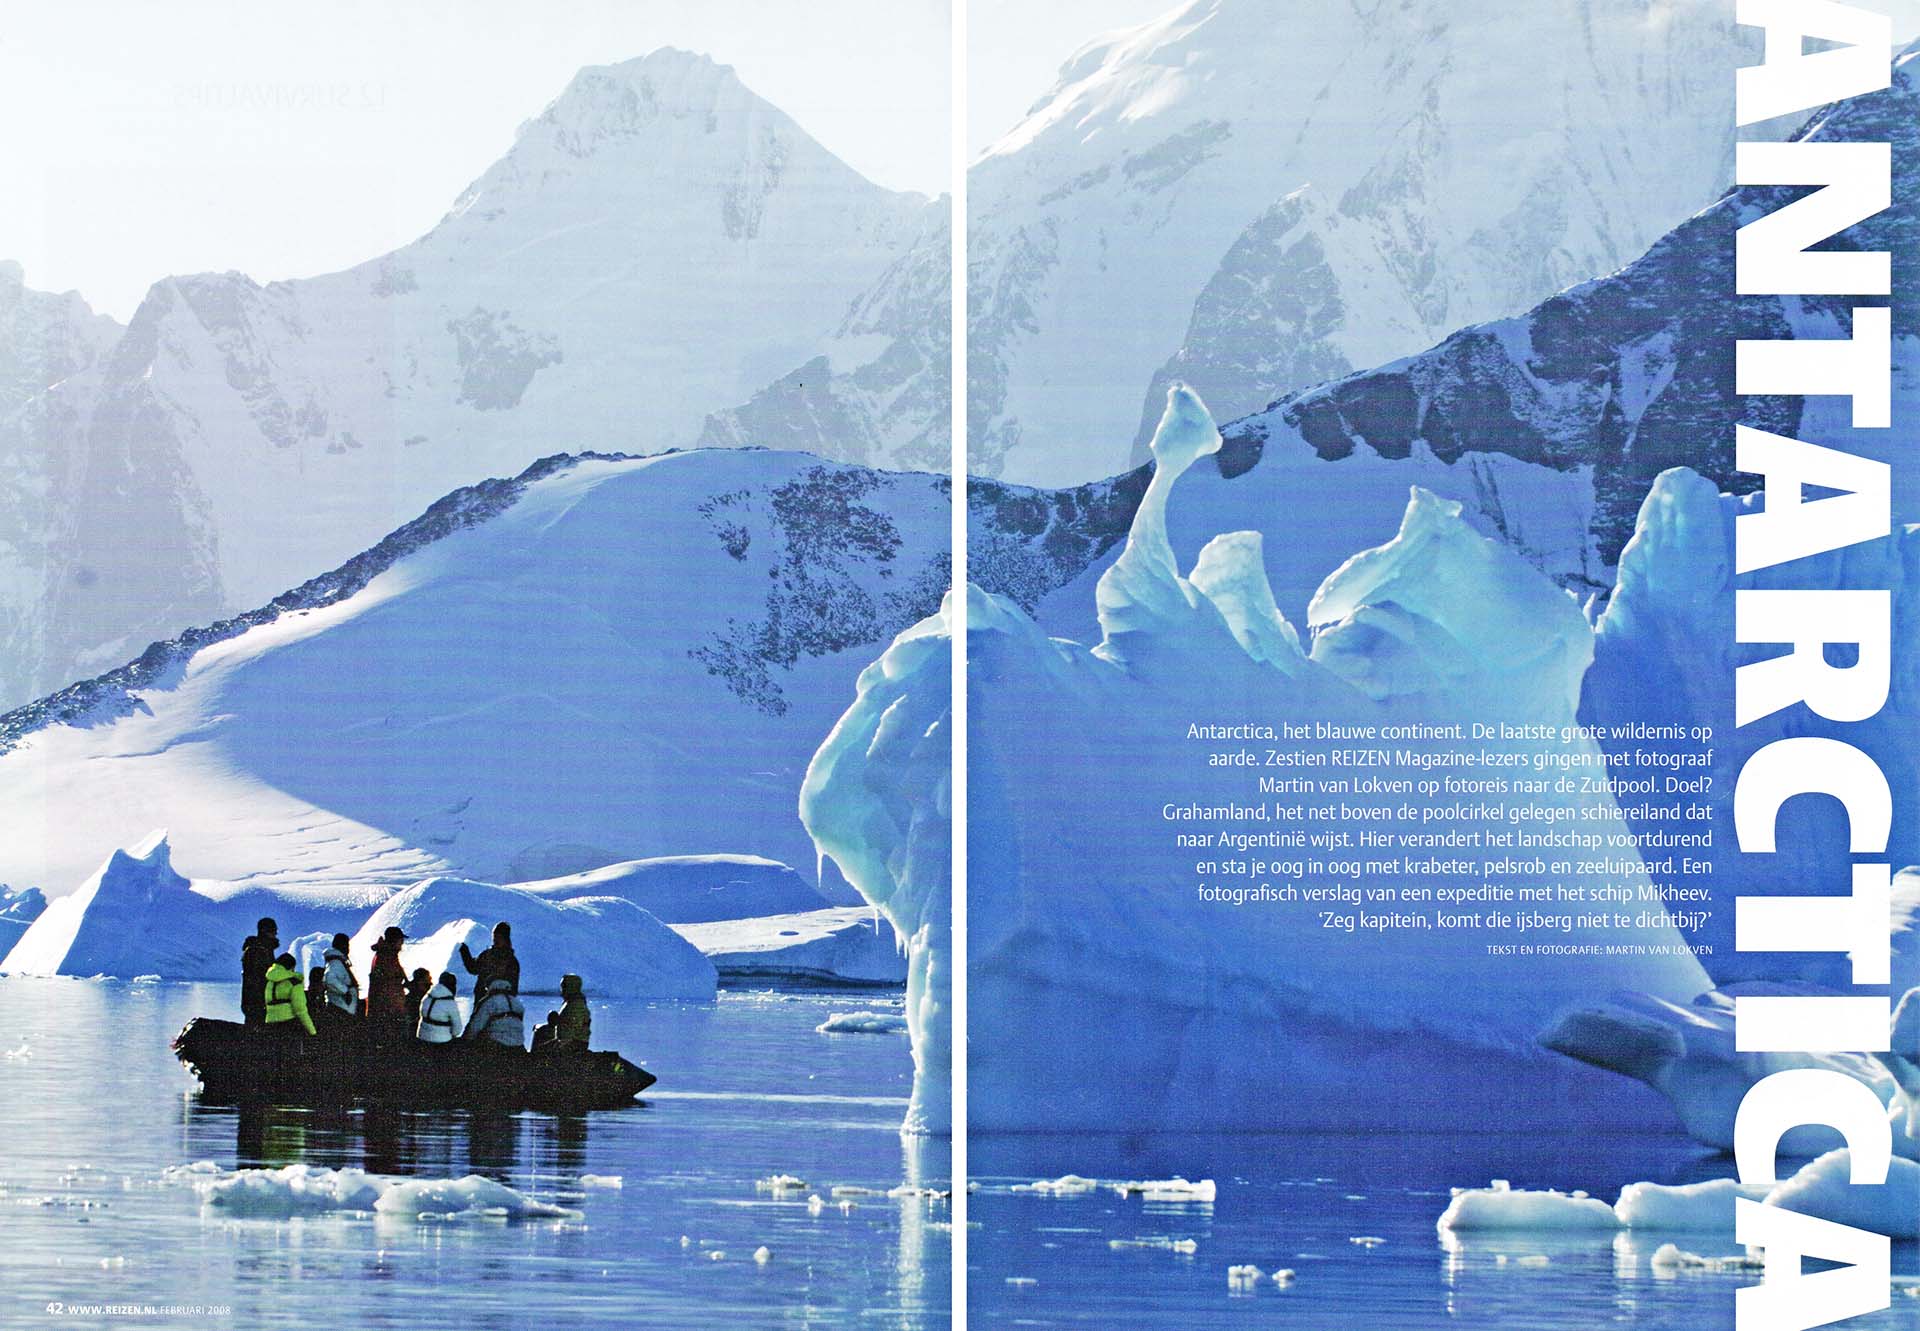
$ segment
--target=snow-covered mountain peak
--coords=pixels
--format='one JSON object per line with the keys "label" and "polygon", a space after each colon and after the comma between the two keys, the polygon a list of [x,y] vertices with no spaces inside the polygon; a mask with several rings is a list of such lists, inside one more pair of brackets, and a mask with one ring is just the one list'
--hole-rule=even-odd
{"label": "snow-covered mountain peak", "polygon": [[575,156],[586,156],[609,142],[630,138],[659,126],[681,125],[697,133],[715,133],[718,117],[766,105],[743,85],[730,67],[701,54],[664,47],[648,55],[613,64],[584,67],[540,116],[523,124],[517,139],[521,145],[550,147]]}
{"label": "snow-covered mountain peak", "polygon": [[1195,385],[1224,420],[1258,409],[1286,392],[1408,354],[1462,325],[1516,312],[1572,284],[1615,270],[1722,190],[1730,174],[1733,137],[1731,67],[1750,62],[1757,41],[1720,7],[1658,0],[1550,0],[1518,10],[1420,0],[1308,0],[1284,18],[1255,0],[1196,0],[1150,23],[1096,41],[1073,56],[1048,96],[974,166],[972,466],[981,475],[1066,485],[1141,459],[1169,381]]}
{"label": "snow-covered mountain peak", "polygon": [[[885,279],[917,293],[946,271],[901,265],[932,204],[866,180],[712,59],[672,50],[581,71],[425,237],[341,273],[262,284],[241,273],[203,273],[158,281],[125,331],[68,297],[14,298],[23,289],[0,278],[0,707],[51,690],[182,630],[256,603],[375,542],[440,495],[490,473],[515,473],[556,446],[642,452],[684,446],[701,437],[704,422],[845,340],[838,330]],[[857,386],[867,401],[908,421],[893,433],[911,440],[917,419],[944,421],[944,349],[931,343]],[[792,438],[793,409],[779,402],[734,433],[742,443],[835,443]],[[3,498],[7,491],[38,496],[17,523]],[[849,442],[836,455],[879,455]]]}

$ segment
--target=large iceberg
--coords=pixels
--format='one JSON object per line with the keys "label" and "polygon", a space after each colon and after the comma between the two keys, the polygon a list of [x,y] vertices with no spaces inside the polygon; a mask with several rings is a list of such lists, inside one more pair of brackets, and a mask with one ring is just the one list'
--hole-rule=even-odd
{"label": "large iceberg", "polygon": [[[1707,794],[1720,826],[1728,828],[1736,776],[1754,751],[1787,735],[1841,738],[1871,754],[1886,774],[1893,801],[1888,858],[1895,867],[1920,863],[1920,755],[1912,741],[1920,729],[1920,664],[1898,646],[1920,640],[1920,527],[1897,525],[1889,536],[1747,574],[1735,573],[1734,532],[1737,517],[1764,504],[1763,496],[1731,497],[1691,470],[1677,468],[1660,474],[1640,509],[1635,532],[1621,555],[1616,588],[1595,627],[1594,661],[1585,682],[1580,718],[1598,728],[1611,754],[1631,759],[1636,751],[1670,751],[1684,744],[1637,737],[1636,724],[1712,728],[1714,736]],[[1887,702],[1877,715],[1861,722],[1830,722],[1798,704],[1736,728],[1733,684],[1737,667],[1780,654],[1781,644],[1737,644],[1734,595],[1739,589],[1826,590],[1886,587],[1892,596],[1895,654]],[[1832,954],[1741,953],[1734,947],[1735,894],[1849,894],[1852,866],[1847,819],[1836,800],[1794,798],[1781,808],[1775,854],[1743,855],[1731,834],[1716,837],[1711,847],[1687,852],[1711,868],[1687,872],[1679,861],[1655,877],[1664,884],[1711,884],[1716,904],[1689,932],[1708,970],[1722,985],[1743,979],[1796,980],[1843,987],[1852,983],[1848,958]],[[1920,983],[1920,949],[1908,924],[1920,895],[1920,878],[1906,881],[1892,976],[1897,991]],[[1640,835],[1670,832],[1672,824],[1642,816],[1642,805],[1629,803],[1628,824]]]}
{"label": "large iceberg", "polygon": [[699,950],[649,913],[621,896],[585,896],[556,901],[519,889],[452,878],[434,878],[400,892],[371,914],[352,939],[351,958],[363,982],[370,973],[373,943],[390,927],[399,926],[409,938],[400,959],[407,972],[423,966],[433,975],[449,969],[462,978],[463,993],[472,985],[457,955],[463,943],[476,955],[487,946],[495,923],[509,922],[521,975],[522,994],[558,994],[563,974],[579,973],[590,997],[711,999],[717,990],[716,969]]}
{"label": "large iceberg", "polygon": [[800,795],[800,816],[823,855],[832,857],[849,882],[886,916],[907,948],[906,1015],[915,1066],[914,1085],[904,1126],[910,1132],[941,1134],[951,1130],[951,1033],[952,953],[951,850],[952,822],[951,713],[953,596],[948,594],[939,613],[910,628],[859,676],[854,703],[834,727],[810,764]]}
{"label": "large iceberg", "polygon": [[283,941],[308,933],[351,929],[388,895],[382,889],[242,887],[222,882],[190,881],[173,870],[168,834],[157,831],[130,847],[116,850],[78,889],[49,903],[0,962],[0,970],[18,974],[154,976],[185,980],[238,980],[241,945],[262,915],[276,918]]}
{"label": "large iceberg", "polygon": [[[1573,718],[1594,638],[1580,607],[1508,548],[1474,533],[1455,504],[1415,489],[1394,539],[1352,558],[1321,584],[1308,609],[1311,648],[1275,606],[1256,533],[1218,536],[1183,576],[1166,533],[1166,500],[1185,468],[1219,448],[1219,435],[1198,397],[1176,385],[1154,443],[1156,470],[1121,555],[1098,583],[1098,645],[1051,638],[1012,601],[969,588],[969,1013],[994,1039],[970,1044],[970,1124],[984,1130],[1332,1128],[1548,1124],[1662,1114],[1649,1094],[1539,1049],[1534,1037],[1559,1009],[1626,987],[1684,1004],[1711,986],[1664,910],[1643,908],[1632,927],[1570,928],[1546,936],[1573,955],[1489,957],[1514,934],[1491,926],[1353,934],[1323,927],[1315,909],[1197,899],[1195,850],[1177,848],[1165,807],[1266,804],[1247,769],[1212,769],[1187,737],[1190,725],[1329,721],[1359,725],[1547,727],[1556,738],[1492,741],[1523,764],[1538,751],[1600,764],[1591,742],[1557,738]],[[802,806],[811,832],[861,890],[881,904],[930,894],[947,787],[915,769],[922,734],[945,713],[949,624],[916,627],[862,677],[860,697],[816,759]],[[1617,809],[1534,782],[1512,783],[1448,826],[1467,833],[1516,827],[1616,834]],[[1303,781],[1259,830],[1316,836],[1347,827],[1352,792]],[[1398,870],[1369,871],[1367,887],[1419,889],[1431,879],[1410,853]],[[951,959],[937,932],[909,953],[914,972],[942,978]],[[1494,872],[1497,881],[1536,889],[1573,878],[1516,865]],[[1649,882],[1630,848],[1628,865],[1605,880],[1637,897]],[[922,1058],[916,1101],[945,1095],[936,1065]],[[1379,831],[1419,831],[1421,810],[1394,807]],[[945,1051],[944,1031],[922,1020],[915,1043]]]}

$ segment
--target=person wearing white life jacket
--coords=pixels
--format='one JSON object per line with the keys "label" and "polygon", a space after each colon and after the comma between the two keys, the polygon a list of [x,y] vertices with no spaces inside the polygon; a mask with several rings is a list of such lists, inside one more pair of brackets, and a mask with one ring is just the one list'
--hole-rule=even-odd
{"label": "person wearing white life jacket", "polygon": [[463,1023],[457,1000],[457,978],[450,972],[442,972],[437,983],[423,998],[416,1030],[417,1038],[424,1042],[438,1044],[450,1043],[460,1038],[463,1030]]}
{"label": "person wearing white life jacket", "polygon": [[350,941],[346,934],[337,932],[326,952],[323,983],[330,1016],[360,1017],[360,986],[351,968],[348,954]]}
{"label": "person wearing white life jacket", "polygon": [[511,984],[506,979],[494,979],[475,1007],[465,1033],[465,1039],[490,1040],[502,1046],[520,1050],[525,1048],[524,1009]]}

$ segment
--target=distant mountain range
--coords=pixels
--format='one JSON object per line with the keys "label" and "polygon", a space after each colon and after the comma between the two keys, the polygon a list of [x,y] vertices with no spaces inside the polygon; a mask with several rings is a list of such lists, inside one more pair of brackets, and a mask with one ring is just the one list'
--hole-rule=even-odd
{"label": "distant mountain range", "polygon": [[1710,200],[1732,179],[1732,68],[1758,58],[1757,32],[1735,26],[1732,7],[1653,0],[1550,0],[1517,8],[1416,0],[1314,0],[1280,9],[1257,0],[1194,0],[1157,21],[1089,43],[1062,67],[1056,86],[971,169],[969,453],[975,473],[1028,484],[1073,485],[1146,460],[1145,443],[1174,378],[1194,385],[1222,421],[1257,411],[1283,395],[1415,352],[1465,325],[1523,311],[1560,289],[1617,269]]}
{"label": "distant mountain range", "polygon": [[[914,290],[916,319],[943,299],[945,258],[936,281],[913,258],[941,207],[867,182],[717,63],[666,49],[624,64],[584,69],[425,237],[344,273],[262,286],[236,272],[159,281],[124,330],[69,297],[27,291],[17,266],[0,267],[0,476],[9,481],[0,515],[0,706],[19,702],[135,653],[148,642],[256,603],[369,545],[454,487],[520,468],[558,447],[654,451],[701,440],[806,445],[860,461],[928,465],[945,455],[945,355],[913,365],[927,337],[945,338],[945,314],[929,330],[897,313],[899,288]],[[784,425],[779,390],[796,366],[830,364],[877,422],[864,433],[835,427],[798,437]]]}

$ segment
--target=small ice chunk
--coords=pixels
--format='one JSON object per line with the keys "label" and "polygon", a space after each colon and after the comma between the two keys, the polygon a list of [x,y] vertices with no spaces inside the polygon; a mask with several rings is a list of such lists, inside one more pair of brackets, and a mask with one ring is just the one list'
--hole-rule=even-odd
{"label": "small ice chunk", "polygon": [[1365,1235],[1349,1237],[1349,1242],[1354,1245],[1366,1249],[1371,1249],[1385,1244],[1387,1240],[1383,1237]]}
{"label": "small ice chunk", "polygon": [[850,1197],[877,1196],[883,1195],[879,1190],[855,1185],[837,1185],[831,1188],[831,1196],[837,1199]]}
{"label": "small ice chunk", "polygon": [[1746,1253],[1715,1257],[1708,1257],[1682,1249],[1670,1242],[1661,1246],[1650,1259],[1650,1266],[1656,1275],[1668,1275],[1681,1271],[1716,1272],[1734,1272],[1764,1268],[1764,1259],[1757,1255]]}
{"label": "small ice chunk", "polygon": [[861,1011],[850,1013],[834,1013],[816,1027],[817,1033],[828,1034],[858,1033],[881,1034],[905,1034],[908,1030],[907,1018],[903,1014]]}
{"label": "small ice chunk", "polygon": [[692,1245],[692,1241],[688,1235],[684,1234],[680,1236],[679,1244],[682,1249],[689,1249]]}
{"label": "small ice chunk", "polygon": [[857,1208],[857,1204],[853,1201],[849,1199],[843,1199],[838,1204],[843,1215],[849,1215]]}
{"label": "small ice chunk", "polygon": [[1112,1184],[1113,1189],[1122,1196],[1138,1194],[1148,1201],[1197,1202],[1211,1202],[1215,1200],[1217,1191],[1215,1182],[1210,1179],[1193,1182],[1181,1177],[1164,1180],[1130,1181]]}
{"label": "small ice chunk", "polygon": [[755,1185],[756,1190],[778,1194],[805,1190],[808,1186],[804,1180],[789,1174],[779,1173],[764,1179],[756,1180]]}
{"label": "small ice chunk", "polygon": [[766,1265],[771,1261],[772,1255],[770,1250],[767,1246],[763,1245],[756,1248],[753,1254],[753,1259],[756,1264],[762,1266]]}
{"label": "small ice chunk", "polygon": [[808,1196],[807,1207],[810,1215],[817,1216],[821,1214],[826,1204],[818,1194]]}
{"label": "small ice chunk", "polygon": [[1044,1195],[1061,1196],[1081,1195],[1092,1192],[1100,1186],[1098,1181],[1069,1173],[1054,1180],[1038,1180],[1029,1184],[1014,1184],[1011,1190],[1017,1192],[1031,1192]]}
{"label": "small ice chunk", "polygon": [[1158,1250],[1190,1255],[1197,1251],[1197,1241],[1189,1238],[1175,1238],[1164,1236],[1153,1236],[1142,1238],[1109,1240],[1110,1250]]}
{"label": "small ice chunk", "polygon": [[709,1260],[716,1261],[726,1260],[727,1254],[724,1250],[716,1249],[709,1251],[705,1254]]}
{"label": "small ice chunk", "polygon": [[1265,1274],[1256,1264],[1231,1265],[1228,1269],[1228,1279],[1231,1284],[1244,1284],[1248,1286],[1264,1278]]}
{"label": "small ice chunk", "polygon": [[1009,1276],[1004,1279],[1006,1284],[1017,1287],[1034,1287],[1038,1282],[1036,1278],[1023,1276]]}
{"label": "small ice chunk", "polygon": [[1274,1270],[1271,1277],[1276,1285],[1282,1287],[1290,1286],[1296,1278],[1296,1272],[1290,1268]]}
{"label": "small ice chunk", "polygon": [[1541,1254],[1534,1254],[1520,1257],[1516,1264],[1523,1268],[1543,1268],[1551,1265],[1551,1260],[1548,1256]]}
{"label": "small ice chunk", "polygon": [[592,1189],[621,1189],[624,1185],[623,1175],[601,1175],[588,1173],[581,1175],[579,1180],[581,1187]]}

